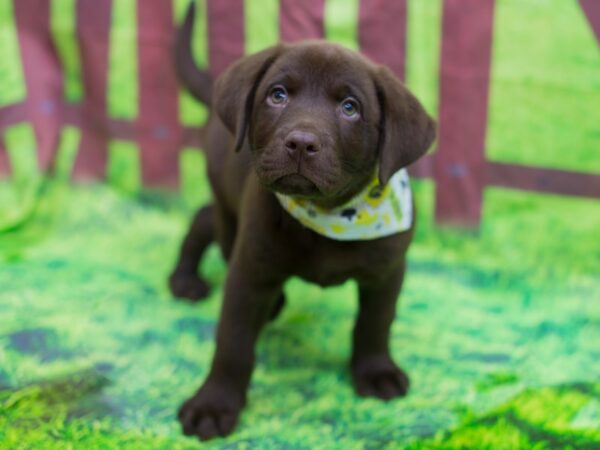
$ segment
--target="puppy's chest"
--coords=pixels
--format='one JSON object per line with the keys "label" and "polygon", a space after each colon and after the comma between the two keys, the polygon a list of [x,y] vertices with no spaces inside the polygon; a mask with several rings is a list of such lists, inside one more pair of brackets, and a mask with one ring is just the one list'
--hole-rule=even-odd
{"label": "puppy's chest", "polygon": [[383,251],[378,245],[368,249],[368,245],[360,245],[336,242],[331,245],[313,247],[305,247],[297,253],[292,262],[292,270],[294,274],[308,281],[324,286],[329,286],[343,283],[349,279],[356,279],[360,281],[376,280],[384,274],[398,262],[399,255],[388,251]]}

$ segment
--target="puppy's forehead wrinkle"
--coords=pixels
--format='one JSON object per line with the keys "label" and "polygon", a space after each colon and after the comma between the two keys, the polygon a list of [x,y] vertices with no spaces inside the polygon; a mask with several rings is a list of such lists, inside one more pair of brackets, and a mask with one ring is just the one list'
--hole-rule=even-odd
{"label": "puppy's forehead wrinkle", "polygon": [[300,80],[313,85],[328,85],[332,87],[339,87],[344,82],[354,89],[369,90],[370,86],[370,73],[373,65],[361,56],[336,45],[320,43],[292,46],[276,61],[270,69],[267,78],[272,79],[276,77],[288,77],[293,80]]}
{"label": "puppy's forehead wrinkle", "polygon": [[276,78],[280,78],[284,79],[289,78],[293,79],[298,78],[299,75],[296,70],[292,70],[289,66],[281,63],[281,61],[276,61],[271,68],[268,73],[268,77],[271,79]]}

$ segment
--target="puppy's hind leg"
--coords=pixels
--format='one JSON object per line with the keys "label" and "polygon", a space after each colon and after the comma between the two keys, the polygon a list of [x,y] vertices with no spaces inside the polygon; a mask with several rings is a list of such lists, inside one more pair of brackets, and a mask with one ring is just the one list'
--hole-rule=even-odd
{"label": "puppy's hind leg", "polygon": [[214,240],[213,225],[213,206],[209,205],[200,209],[195,216],[191,226],[182,244],[178,261],[176,266],[169,279],[169,285],[172,294],[176,297],[197,301],[207,296],[209,289],[208,283],[199,276],[197,271],[199,262],[205,249]]}

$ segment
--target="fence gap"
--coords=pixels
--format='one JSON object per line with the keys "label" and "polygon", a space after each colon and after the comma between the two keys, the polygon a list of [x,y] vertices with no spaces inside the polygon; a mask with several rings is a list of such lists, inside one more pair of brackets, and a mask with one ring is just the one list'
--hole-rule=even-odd
{"label": "fence gap", "polygon": [[325,38],[333,42],[337,43],[353,50],[359,50],[359,40],[358,36],[359,30],[359,0],[325,0],[324,21]]}
{"label": "fence gap", "polygon": [[13,2],[9,0],[0,2],[0,49],[2,49],[2,56],[0,59],[0,72],[2,75],[2,89],[0,89],[0,107],[24,101],[26,94],[26,87],[19,47],[19,43],[14,14]]}
{"label": "fence gap", "polygon": [[109,143],[109,156],[106,177],[109,184],[125,194],[137,194],[141,188],[140,161],[139,149],[138,145],[132,142],[124,141],[114,140]]}
{"label": "fence gap", "polygon": [[61,131],[59,142],[53,168],[53,174],[59,181],[66,181],[70,179],[77,154],[81,138],[81,132],[79,128],[66,125]]}
{"label": "fence gap", "polygon": [[[195,13],[194,28],[192,32],[192,52],[197,66],[202,69],[208,69],[208,48],[207,17],[206,0],[195,0],[196,8]],[[205,123],[208,116],[208,108],[197,100],[188,92],[184,89],[180,87],[179,94],[179,120],[183,125],[197,127],[201,126]],[[179,26],[183,19],[188,7],[191,2],[188,0],[176,0],[173,4],[174,8],[173,14],[175,26]]]}
{"label": "fence gap", "polygon": [[76,0],[51,0],[50,24],[52,39],[57,51],[62,66],[64,93],[64,98],[67,102],[72,103],[81,102],[83,90],[81,75],[81,65],[79,57],[78,43],[76,37],[76,9],[75,4]]}
{"label": "fence gap", "polygon": [[277,44],[279,38],[279,0],[263,0],[259,1],[253,0],[244,0],[245,30],[245,54],[251,54]]}
{"label": "fence gap", "polygon": [[206,157],[203,152],[192,148],[185,148],[180,154],[179,162],[180,162],[181,191],[184,202],[188,208],[196,208],[209,202],[211,196],[211,192],[207,174],[206,161]]}

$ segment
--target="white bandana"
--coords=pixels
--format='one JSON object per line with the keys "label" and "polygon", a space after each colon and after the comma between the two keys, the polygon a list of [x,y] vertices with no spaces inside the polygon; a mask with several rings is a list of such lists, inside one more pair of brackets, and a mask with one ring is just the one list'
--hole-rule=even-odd
{"label": "white bandana", "polygon": [[402,169],[393,175],[385,186],[380,186],[376,177],[358,194],[343,205],[328,209],[320,207],[308,200],[298,199],[280,194],[275,194],[284,209],[306,227],[324,236],[337,240],[367,240],[380,238],[408,230],[412,224],[412,197],[407,170]]}

